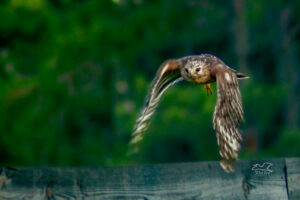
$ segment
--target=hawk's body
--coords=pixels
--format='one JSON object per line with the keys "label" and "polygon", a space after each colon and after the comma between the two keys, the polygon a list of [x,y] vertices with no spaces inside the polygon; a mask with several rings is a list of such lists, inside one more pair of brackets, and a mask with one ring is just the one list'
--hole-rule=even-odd
{"label": "hawk's body", "polygon": [[[169,87],[182,80],[184,80],[196,84],[208,84],[212,82],[217,82],[217,94],[218,98],[215,108],[213,119],[213,126],[217,136],[217,140],[220,150],[220,154],[222,158],[221,165],[227,172],[234,170],[234,161],[238,159],[238,153],[240,149],[240,143],[242,139],[240,132],[238,128],[239,123],[243,121],[243,112],[241,96],[237,79],[247,78],[248,77],[230,68],[215,56],[208,54],[202,54],[198,56],[189,56],[178,59],[169,60],[163,63],[159,69],[153,82],[147,98],[146,105],[136,123],[133,133],[131,144],[135,144],[141,140],[148,126],[162,95]],[[210,87],[206,87],[206,89],[210,89]]]}

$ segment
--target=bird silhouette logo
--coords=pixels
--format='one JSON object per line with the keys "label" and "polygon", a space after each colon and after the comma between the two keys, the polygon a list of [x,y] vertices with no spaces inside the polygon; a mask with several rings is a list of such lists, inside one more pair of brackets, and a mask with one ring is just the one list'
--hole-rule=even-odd
{"label": "bird silhouette logo", "polygon": [[256,175],[268,175],[273,172],[272,168],[271,170],[272,164],[273,163],[265,162],[262,164],[258,164],[258,163],[253,165],[252,170],[253,171],[254,171]]}

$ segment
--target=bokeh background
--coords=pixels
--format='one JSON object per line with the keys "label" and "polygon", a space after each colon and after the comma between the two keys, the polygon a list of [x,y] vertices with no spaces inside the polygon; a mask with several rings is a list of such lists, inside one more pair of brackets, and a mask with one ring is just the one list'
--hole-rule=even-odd
{"label": "bokeh background", "polygon": [[207,97],[203,87],[185,83],[181,83],[166,92],[153,119],[148,133],[140,146],[140,151],[136,156],[130,157],[126,156],[127,146],[134,123],[143,105],[148,88],[160,64],[167,59],[202,53],[211,53],[223,59],[229,66],[251,76],[251,79],[240,82],[244,105],[246,122],[242,125],[244,141],[240,159],[252,159],[300,156],[300,20],[300,1],[268,0],[253,1],[249,0],[159,0],[2,0],[0,4],[0,165],[25,166],[73,166],[114,165],[138,163],[156,163],[219,160],[215,134],[212,128],[212,117],[217,93]]}

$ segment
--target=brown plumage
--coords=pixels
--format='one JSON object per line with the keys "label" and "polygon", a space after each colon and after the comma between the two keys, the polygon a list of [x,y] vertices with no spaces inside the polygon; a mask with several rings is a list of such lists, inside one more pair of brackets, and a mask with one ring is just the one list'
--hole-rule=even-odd
{"label": "brown plumage", "polygon": [[164,92],[171,86],[182,80],[197,84],[205,84],[208,93],[212,92],[210,85],[211,82],[217,82],[217,101],[213,116],[213,127],[216,132],[217,140],[219,147],[219,152],[222,158],[220,163],[224,170],[228,172],[234,171],[234,164],[237,159],[242,139],[238,126],[243,120],[244,111],[243,110],[241,96],[238,83],[238,79],[248,78],[249,77],[230,68],[223,62],[215,56],[208,54],[203,54],[196,56],[189,56],[177,59],[168,60],[161,65],[152,83],[149,93],[147,97],[146,104],[140,116],[137,120],[134,128],[130,144],[134,146],[133,152],[137,150],[136,144],[142,139],[150,123],[151,118],[155,111],[161,97]]}

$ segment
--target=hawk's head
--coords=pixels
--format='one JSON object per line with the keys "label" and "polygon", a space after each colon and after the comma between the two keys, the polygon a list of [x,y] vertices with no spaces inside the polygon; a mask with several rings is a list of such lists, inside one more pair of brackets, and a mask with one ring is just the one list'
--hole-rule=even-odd
{"label": "hawk's head", "polygon": [[188,56],[181,59],[182,63],[182,66],[180,70],[182,75],[185,80],[194,83],[198,84],[202,84],[211,82],[215,81],[215,77],[213,76],[211,72],[211,67],[220,60],[216,57],[211,55],[205,54],[203,54],[199,56]]}

